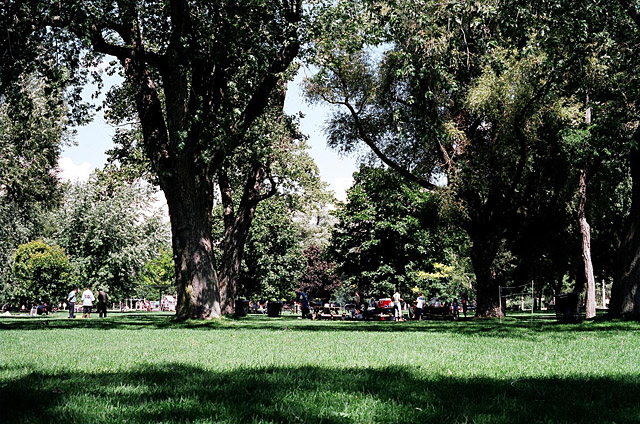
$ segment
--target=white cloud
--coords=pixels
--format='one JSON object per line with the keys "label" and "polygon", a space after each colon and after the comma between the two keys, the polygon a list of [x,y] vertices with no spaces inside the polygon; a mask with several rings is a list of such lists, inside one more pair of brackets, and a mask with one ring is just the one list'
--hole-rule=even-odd
{"label": "white cloud", "polygon": [[335,178],[331,184],[331,189],[335,192],[336,198],[340,201],[346,201],[347,196],[346,191],[353,185],[354,181],[352,177],[338,177],[340,178]]}
{"label": "white cloud", "polygon": [[94,169],[90,163],[86,162],[79,164],[75,164],[72,159],[65,157],[61,157],[58,164],[60,171],[59,176],[62,181],[68,181],[73,182],[80,181],[84,181],[88,180],[89,176]]}

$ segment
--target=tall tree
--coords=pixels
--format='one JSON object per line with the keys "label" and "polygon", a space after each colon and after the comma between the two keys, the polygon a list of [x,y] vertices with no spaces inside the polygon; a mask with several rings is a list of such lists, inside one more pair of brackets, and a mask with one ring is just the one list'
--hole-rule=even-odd
{"label": "tall tree", "polygon": [[[630,172],[632,184],[631,195],[632,200],[622,239],[618,274],[612,288],[610,307],[610,315],[618,317],[625,316],[640,320],[640,260],[640,208],[640,132],[637,128],[630,142],[629,160]],[[631,57],[638,56],[637,42],[640,38],[640,12],[636,3],[626,0],[618,0],[622,10],[628,17],[630,22],[621,24],[617,27],[613,25],[612,32],[618,29],[617,42],[626,46],[629,41],[629,34],[632,34],[632,44],[630,48]],[[639,115],[637,103],[640,98],[635,89],[628,90],[635,95],[630,100],[627,105],[636,115],[633,121],[637,121]],[[637,67],[635,72],[630,73],[630,82],[634,80],[637,73]],[[620,33],[620,28],[624,28],[628,31]],[[627,60],[620,56],[619,60]],[[630,29],[628,23],[633,23]],[[613,7],[615,13],[618,9]],[[629,87],[634,87],[630,83]]]}
{"label": "tall tree", "polygon": [[298,29],[302,16],[302,0],[264,0],[203,2],[192,0],[161,0],[153,1],[125,0],[101,1],[72,0],[63,2],[29,0],[20,2],[4,2],[0,11],[2,26],[2,94],[6,94],[25,68],[37,70],[39,75],[52,76],[55,83],[62,84],[56,72],[64,64],[74,77],[63,84],[83,85],[85,75],[97,56],[108,55],[116,58],[124,74],[126,91],[134,105],[142,129],[145,158],[149,161],[166,198],[170,214],[178,296],[177,315],[181,318],[209,318],[221,316],[220,295],[212,257],[212,212],[215,176],[231,152],[247,141],[244,135],[262,114],[282,76],[298,53],[300,43]]}
{"label": "tall tree", "polygon": [[388,170],[361,166],[359,172],[354,174],[354,185],[349,189],[347,203],[338,206],[334,214],[338,218],[327,250],[331,258],[336,264],[336,272],[345,283],[351,286],[352,291],[358,289],[371,295],[390,296],[397,286],[403,294],[415,289],[425,289],[423,281],[428,273],[432,273],[437,263],[452,265],[450,259],[454,256],[467,254],[468,241],[462,232],[438,215],[439,209],[446,207],[437,196],[425,191],[415,184],[406,182],[402,177]]}
{"label": "tall tree", "polygon": [[298,278],[302,271],[304,258],[302,250],[301,235],[299,230],[296,226],[285,198],[280,196],[274,196],[260,203],[257,208],[255,219],[250,231],[238,282],[238,293],[248,298],[270,299],[275,298],[279,300],[284,298],[291,300],[294,296],[294,291]]}
{"label": "tall tree", "polygon": [[249,133],[254,137],[254,145],[234,156],[233,165],[222,169],[218,175],[223,209],[224,234],[221,245],[222,255],[220,262],[220,282],[224,313],[233,313],[237,282],[240,275],[245,246],[251,234],[250,229],[260,203],[275,196],[282,197],[281,201],[287,204],[292,214],[310,204],[315,204],[328,200],[324,184],[320,179],[317,167],[306,151],[308,147],[304,137],[298,131],[297,118],[282,113],[282,102],[272,110],[272,115],[266,115],[254,132]]}
{"label": "tall tree", "polygon": [[67,121],[67,109],[63,101],[64,97],[60,90],[49,89],[32,74],[24,74],[15,84],[14,89],[21,94],[21,101],[17,104],[0,95],[0,291],[10,290],[11,280],[12,259],[18,246],[41,236],[44,224],[43,218],[47,211],[57,206],[61,198],[60,184],[57,175],[58,160],[62,146],[68,139],[69,134],[64,128]]}
{"label": "tall tree", "polygon": [[584,20],[578,15],[563,28],[564,14],[576,14],[564,4],[499,3],[455,2],[339,2],[326,13],[322,10],[319,18],[326,31],[335,31],[333,23],[338,15],[343,21],[356,22],[345,27],[343,37],[319,37],[311,61],[321,69],[308,83],[308,93],[312,99],[338,106],[328,128],[330,144],[352,152],[362,141],[383,164],[427,189],[441,191],[436,180],[445,180],[450,195],[464,209],[462,225],[472,241],[471,254],[478,290],[478,314],[482,316],[501,314],[497,287],[506,278],[496,259],[505,248],[509,232],[535,186],[535,163],[545,160],[539,145],[560,143],[563,128],[576,125],[580,104],[565,90],[569,69],[574,70],[580,58],[575,51],[561,48]]}
{"label": "tall tree", "polygon": [[52,214],[53,237],[65,250],[69,255],[81,284],[88,284],[101,287],[109,291],[112,298],[123,298],[130,295],[134,292],[146,264],[152,258],[169,242],[168,226],[153,208],[153,192],[149,186],[139,181],[132,183],[122,182],[105,172],[99,172],[92,175],[89,181],[76,183],[69,187],[64,200],[64,205]]}

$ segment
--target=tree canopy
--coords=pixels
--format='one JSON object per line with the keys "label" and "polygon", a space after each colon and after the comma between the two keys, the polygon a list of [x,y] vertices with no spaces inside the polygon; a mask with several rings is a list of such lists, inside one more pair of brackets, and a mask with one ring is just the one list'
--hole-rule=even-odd
{"label": "tree canopy", "polygon": [[[588,167],[595,174],[602,164],[614,159],[624,167],[624,156],[629,147],[629,119],[618,119],[627,114],[613,93],[632,89],[616,78],[617,70],[635,70],[635,60],[625,63],[626,50],[615,41],[623,28],[629,28],[618,8],[595,3],[576,8],[563,2],[444,2],[362,2],[336,2],[315,9],[318,25],[308,62],[320,70],[306,82],[309,99],[334,105],[335,111],[327,126],[329,143],[348,153],[366,145],[368,155],[409,180],[449,198],[459,207],[459,222],[472,242],[470,254],[476,276],[479,315],[497,315],[502,312],[496,288],[507,280],[509,268],[500,259],[524,233],[518,232],[519,225],[529,220],[528,211],[543,208],[562,216],[562,205],[573,203],[572,194],[577,188],[577,175]],[[337,29],[338,22],[351,22]],[[611,72],[613,79],[602,78]]]}
{"label": "tree canopy", "polygon": [[178,295],[177,316],[209,318],[219,316],[221,312],[217,277],[212,263],[211,216],[215,175],[220,170],[229,154],[248,140],[245,135],[263,113],[275,90],[283,81],[283,75],[299,51],[298,27],[302,17],[302,1],[295,0],[199,2],[186,0],[149,1],[58,1],[4,2],[0,14],[2,25],[2,93],[11,103],[21,98],[14,84],[26,71],[68,94],[69,117],[78,120],[87,117],[79,93],[89,74],[93,74],[103,57],[115,58],[115,71],[122,72],[125,80],[118,93],[132,105],[142,133],[143,152],[165,194],[170,211]]}

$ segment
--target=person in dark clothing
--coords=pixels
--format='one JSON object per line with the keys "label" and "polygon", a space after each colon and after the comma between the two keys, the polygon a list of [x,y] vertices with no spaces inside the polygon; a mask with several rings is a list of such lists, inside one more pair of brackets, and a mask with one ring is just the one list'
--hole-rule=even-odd
{"label": "person in dark clothing", "polygon": [[107,305],[108,297],[106,293],[101,289],[98,290],[97,301],[97,310],[99,314],[99,317],[107,317]]}
{"label": "person in dark clothing", "polygon": [[307,318],[311,318],[309,301],[306,292],[302,292],[304,293],[301,293],[301,301],[302,317],[303,319]]}
{"label": "person in dark clothing", "polygon": [[466,294],[462,296],[462,306],[463,314],[465,318],[467,317],[468,301]]}
{"label": "person in dark clothing", "polygon": [[50,311],[50,309],[47,303],[46,302],[42,304],[37,306],[36,311],[37,315],[48,315]]}

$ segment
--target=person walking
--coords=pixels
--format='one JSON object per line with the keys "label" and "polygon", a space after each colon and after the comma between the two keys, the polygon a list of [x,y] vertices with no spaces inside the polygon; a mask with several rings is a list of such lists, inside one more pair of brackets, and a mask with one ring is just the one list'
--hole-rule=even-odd
{"label": "person walking", "polygon": [[77,298],[77,294],[79,290],[78,288],[74,288],[68,295],[67,300],[69,308],[69,317],[67,318],[75,318],[75,306]]}
{"label": "person walking", "polygon": [[401,304],[402,300],[401,296],[397,288],[393,296],[393,297],[395,316],[396,321],[404,321],[403,317]]}
{"label": "person walking", "polygon": [[93,302],[95,301],[95,298],[92,292],[88,286],[83,293],[82,296],[83,314],[82,318],[89,318],[90,316],[91,310],[93,306]]}
{"label": "person walking", "polygon": [[97,301],[97,309],[100,318],[105,317],[106,319],[107,315],[107,305],[108,297],[104,290],[100,288],[98,291]]}

